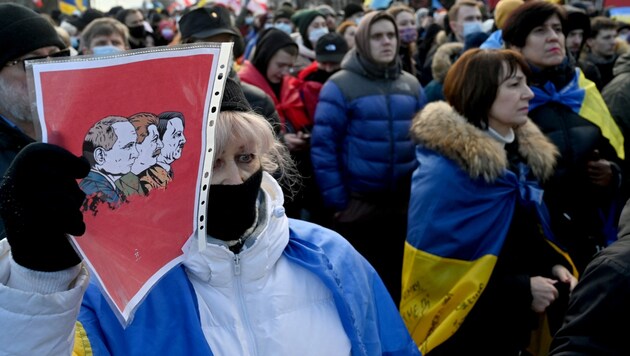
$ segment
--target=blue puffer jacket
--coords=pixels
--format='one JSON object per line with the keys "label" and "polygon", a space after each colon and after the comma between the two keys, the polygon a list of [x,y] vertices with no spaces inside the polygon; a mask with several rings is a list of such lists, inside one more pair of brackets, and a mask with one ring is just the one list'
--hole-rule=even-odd
{"label": "blue puffer jacket", "polygon": [[326,205],[340,211],[345,208],[351,193],[366,194],[386,194],[408,188],[397,186],[401,183],[408,186],[411,173],[415,168],[414,145],[409,136],[409,129],[413,117],[426,103],[424,92],[418,80],[408,72],[403,72],[399,62],[385,69],[376,67],[353,50],[342,65],[342,69],[328,80],[321,91],[315,115],[315,125],[312,133],[311,152],[315,176]]}

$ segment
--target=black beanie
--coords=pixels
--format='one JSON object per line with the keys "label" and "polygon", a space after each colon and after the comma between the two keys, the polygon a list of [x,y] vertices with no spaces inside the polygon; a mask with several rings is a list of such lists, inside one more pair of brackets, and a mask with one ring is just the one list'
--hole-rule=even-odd
{"label": "black beanie", "polygon": [[262,31],[259,35],[251,62],[258,71],[266,78],[267,67],[272,57],[280,50],[286,47],[293,46],[297,49],[298,45],[293,41],[289,35],[282,31],[275,28],[269,28]]}
{"label": "black beanie", "polygon": [[60,38],[52,25],[44,18],[32,10],[20,5],[10,3],[0,4],[0,71],[9,62],[40,48],[50,46],[55,46],[62,50],[67,47]]}
{"label": "black beanie", "polygon": [[244,95],[241,87],[239,83],[232,79],[228,77],[226,82],[225,87],[222,98],[220,111],[234,111],[247,112],[252,111],[252,109]]}

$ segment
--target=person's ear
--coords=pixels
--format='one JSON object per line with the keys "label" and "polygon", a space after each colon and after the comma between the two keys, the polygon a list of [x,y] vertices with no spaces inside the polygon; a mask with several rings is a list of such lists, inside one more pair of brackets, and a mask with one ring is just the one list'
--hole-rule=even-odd
{"label": "person's ear", "polygon": [[99,147],[94,150],[94,159],[97,165],[102,165],[104,164],[106,159],[105,156],[106,156],[104,148],[100,147]]}

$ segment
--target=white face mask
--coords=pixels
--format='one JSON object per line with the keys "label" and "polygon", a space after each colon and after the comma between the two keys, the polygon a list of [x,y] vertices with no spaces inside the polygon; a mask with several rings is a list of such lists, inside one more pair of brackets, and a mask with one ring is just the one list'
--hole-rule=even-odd
{"label": "white face mask", "polygon": [[325,27],[320,27],[322,28],[318,28],[311,31],[309,35],[309,39],[313,44],[316,43],[319,38],[328,33],[328,29]]}
{"label": "white face mask", "polygon": [[92,48],[93,55],[100,56],[113,54],[117,54],[123,51],[119,48],[112,45],[106,45],[102,46],[96,46]]}
{"label": "white face mask", "polygon": [[292,32],[292,28],[290,24],[286,23],[278,23],[274,25],[274,27],[288,34],[291,34]]}
{"label": "white face mask", "polygon": [[470,22],[465,22],[463,25],[463,36],[465,37],[470,34],[483,31],[481,22],[475,21],[468,21]]}

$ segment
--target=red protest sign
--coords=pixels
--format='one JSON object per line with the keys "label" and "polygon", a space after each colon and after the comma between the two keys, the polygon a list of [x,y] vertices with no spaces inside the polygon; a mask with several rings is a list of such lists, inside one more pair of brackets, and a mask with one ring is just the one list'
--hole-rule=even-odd
{"label": "red protest sign", "polygon": [[108,57],[76,58],[64,61],[33,63],[32,68],[32,86],[43,141],[60,145],[77,155],[82,155],[90,162],[91,172],[78,183],[87,196],[83,209],[87,230],[84,236],[72,239],[82,255],[123,323],[128,322],[136,308],[150,289],[167,271],[180,262],[183,244],[197,233],[199,217],[199,198],[209,181],[210,159],[207,155],[213,143],[210,121],[216,120],[218,104],[227,73],[231,44],[205,44],[134,51]]}

